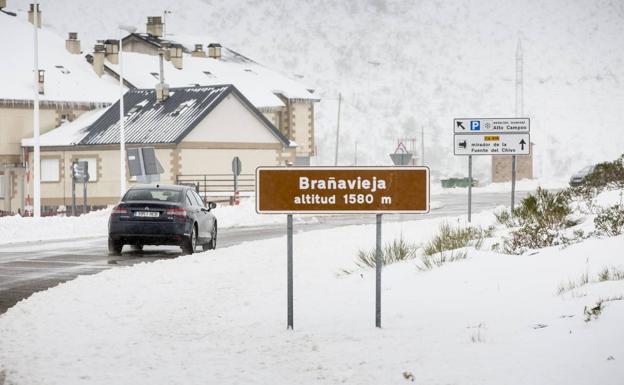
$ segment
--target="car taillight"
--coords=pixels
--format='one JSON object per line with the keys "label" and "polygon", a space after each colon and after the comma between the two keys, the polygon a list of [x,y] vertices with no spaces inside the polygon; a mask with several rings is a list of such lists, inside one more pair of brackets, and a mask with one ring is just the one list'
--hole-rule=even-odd
{"label": "car taillight", "polygon": [[166,210],[165,214],[169,216],[178,217],[186,217],[186,210],[182,208],[178,207],[174,207],[176,208],[171,208]]}
{"label": "car taillight", "polygon": [[123,214],[128,214],[128,212],[127,208],[123,207],[119,205],[118,205],[114,207],[112,211],[112,214],[120,215]]}

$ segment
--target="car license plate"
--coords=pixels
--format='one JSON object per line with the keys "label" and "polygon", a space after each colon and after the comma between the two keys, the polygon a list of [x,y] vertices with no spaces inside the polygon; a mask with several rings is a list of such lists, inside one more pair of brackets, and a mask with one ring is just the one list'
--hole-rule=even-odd
{"label": "car license plate", "polygon": [[137,217],[146,217],[153,218],[161,216],[159,212],[145,211],[138,211],[133,214]]}

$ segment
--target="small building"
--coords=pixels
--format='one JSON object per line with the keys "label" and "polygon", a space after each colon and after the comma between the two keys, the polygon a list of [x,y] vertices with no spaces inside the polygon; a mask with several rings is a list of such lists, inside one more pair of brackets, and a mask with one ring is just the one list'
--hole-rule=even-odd
{"label": "small building", "polygon": [[[175,183],[183,176],[231,175],[232,159],[237,156],[242,161],[243,173],[252,174],[258,166],[285,165],[294,161],[296,148],[245,96],[232,85],[216,85],[212,86],[171,88],[168,93],[158,94],[155,89],[133,89],[124,94],[125,132],[126,148],[153,147],[158,161],[165,170],[159,179],[163,183]],[[42,207],[52,208],[71,203],[72,180],[69,170],[74,160],[88,161],[90,180],[87,184],[88,204],[92,206],[104,206],[118,202],[120,195],[120,133],[119,102],[107,109],[88,113],[83,117],[41,136],[41,187]],[[26,139],[21,142],[25,153],[30,154],[33,150],[33,139]],[[129,175],[126,167],[126,179],[128,187],[136,181]]]}

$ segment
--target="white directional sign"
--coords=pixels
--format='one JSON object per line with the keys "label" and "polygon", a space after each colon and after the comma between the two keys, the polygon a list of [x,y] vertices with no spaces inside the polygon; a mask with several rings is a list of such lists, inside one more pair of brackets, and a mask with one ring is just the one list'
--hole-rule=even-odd
{"label": "white directional sign", "polygon": [[530,118],[459,118],[454,120],[454,133],[467,133],[475,134],[484,133],[529,133],[530,129]]}
{"label": "white directional sign", "polygon": [[530,135],[526,133],[521,134],[501,133],[483,134],[469,133],[465,134],[454,134],[454,155],[526,155],[530,154]]}

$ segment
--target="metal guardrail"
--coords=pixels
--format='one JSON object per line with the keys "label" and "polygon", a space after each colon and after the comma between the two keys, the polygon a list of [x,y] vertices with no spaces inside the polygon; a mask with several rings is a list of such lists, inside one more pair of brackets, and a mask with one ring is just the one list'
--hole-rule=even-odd
{"label": "metal guardrail", "polygon": [[[234,178],[232,174],[197,174],[193,175],[176,175],[176,184],[183,185],[193,185],[201,196],[206,196],[207,194],[222,193],[225,195],[231,195],[234,190]],[[255,174],[242,174],[238,176],[238,192],[255,192]]]}

